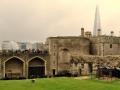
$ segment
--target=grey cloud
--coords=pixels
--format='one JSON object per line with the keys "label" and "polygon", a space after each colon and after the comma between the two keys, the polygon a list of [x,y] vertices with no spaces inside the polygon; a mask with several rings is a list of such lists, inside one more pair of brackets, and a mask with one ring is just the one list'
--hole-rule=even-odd
{"label": "grey cloud", "polygon": [[[117,30],[114,32],[119,32],[119,29],[118,29],[120,21],[119,22],[120,16],[120,10],[118,5],[114,5],[110,2],[108,2],[104,0],[98,0],[98,2],[95,0],[90,1],[90,0],[64,0],[0,0],[0,33],[0,43],[4,40],[24,41],[28,41],[32,42],[39,41],[45,42],[46,38],[52,36],[76,36],[80,35],[80,28],[83,27],[84,27],[86,31],[91,31],[92,33],[94,20],[95,11],[95,7],[97,3],[100,4],[100,12],[102,29],[104,30],[103,33],[109,34],[110,30]],[[110,9],[106,7],[108,6],[113,8],[109,10]],[[111,13],[111,10],[113,10],[113,13]],[[114,33],[117,35],[118,35],[118,33]],[[116,9],[117,7],[117,11]]]}

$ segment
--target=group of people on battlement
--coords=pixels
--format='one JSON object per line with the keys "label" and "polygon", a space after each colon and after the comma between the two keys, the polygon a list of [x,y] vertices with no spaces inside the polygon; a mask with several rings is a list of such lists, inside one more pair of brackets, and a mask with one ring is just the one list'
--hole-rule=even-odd
{"label": "group of people on battlement", "polygon": [[22,49],[15,50],[11,49],[13,50],[2,51],[8,53],[15,53],[19,54],[24,53],[22,54],[33,53],[37,53],[44,54],[49,53],[47,49],[41,49],[43,50],[37,49],[33,49],[35,48],[31,49],[24,49],[20,50]]}

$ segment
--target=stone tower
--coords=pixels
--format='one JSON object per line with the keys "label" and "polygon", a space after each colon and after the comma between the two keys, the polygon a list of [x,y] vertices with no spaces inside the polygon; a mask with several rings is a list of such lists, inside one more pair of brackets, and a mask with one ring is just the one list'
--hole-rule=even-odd
{"label": "stone tower", "polygon": [[93,36],[97,36],[99,34],[97,32],[99,28],[101,31],[101,24],[100,19],[99,8],[97,4],[95,14],[94,25]]}

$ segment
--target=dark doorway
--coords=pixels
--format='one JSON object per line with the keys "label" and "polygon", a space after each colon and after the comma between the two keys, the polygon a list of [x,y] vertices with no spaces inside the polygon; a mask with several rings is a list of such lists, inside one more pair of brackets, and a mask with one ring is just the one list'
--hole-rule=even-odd
{"label": "dark doorway", "polygon": [[92,63],[88,63],[89,71],[89,73],[92,73],[93,69],[91,68],[93,68]]}
{"label": "dark doorway", "polygon": [[35,58],[33,58],[29,63],[28,74],[28,78],[38,78],[45,77],[45,62],[41,59],[37,57]]}
{"label": "dark doorway", "polygon": [[82,75],[81,70],[80,68],[79,70],[79,74]]}
{"label": "dark doorway", "polygon": [[31,78],[38,78],[46,76],[45,75],[45,66],[33,66],[29,67],[29,71],[28,69],[29,72],[28,77]]}
{"label": "dark doorway", "polygon": [[53,69],[53,75],[55,75],[55,69]]}

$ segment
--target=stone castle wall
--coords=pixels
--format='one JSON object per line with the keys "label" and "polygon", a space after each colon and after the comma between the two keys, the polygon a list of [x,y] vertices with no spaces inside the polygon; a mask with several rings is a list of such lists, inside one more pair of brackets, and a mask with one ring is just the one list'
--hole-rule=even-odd
{"label": "stone castle wall", "polygon": [[[49,76],[50,74],[50,70],[49,72],[50,68],[50,55],[48,54],[30,53],[26,53],[24,54],[20,53],[22,54],[13,53],[15,54],[11,53],[0,53],[1,54],[0,59],[0,77],[4,77],[3,78],[5,77],[5,73],[8,73],[9,69],[10,71],[11,69],[13,74],[16,73],[20,73],[20,76],[28,77],[28,68],[32,66],[37,66],[44,65],[45,67],[45,75]],[[11,76],[14,77],[13,75]]]}
{"label": "stone castle wall", "polygon": [[[102,63],[102,64],[106,64],[108,62],[112,62],[109,60],[111,59],[105,56],[108,55],[118,55],[120,54],[119,45],[119,39],[118,37],[104,36],[99,36],[89,38],[79,37],[51,37],[47,39],[47,43],[49,47],[49,52],[51,56],[50,68],[51,73],[53,69],[55,69],[57,74],[62,71],[65,70],[71,71],[71,73],[73,73],[73,69],[74,67],[74,73],[79,71],[78,68],[79,67],[83,65],[83,63],[79,64],[81,65],[75,65],[77,64],[72,65],[73,67],[71,67],[71,64],[72,56],[76,55],[77,56],[81,55],[86,57],[82,57],[84,63],[85,62],[86,62],[84,66],[86,68],[81,68],[82,72],[83,73],[85,74],[91,72],[88,70],[92,62],[92,67],[95,67],[96,63],[98,63],[100,59]],[[114,61],[117,63],[118,63],[119,59],[118,57],[118,61]],[[114,65],[116,64],[112,65],[112,66],[116,66],[118,64]],[[82,59],[76,59],[79,61]],[[113,56],[111,60],[114,59]],[[91,55],[93,56],[88,56]],[[113,61],[112,63],[114,63]]]}
{"label": "stone castle wall", "polygon": [[56,73],[58,73],[63,70],[67,70],[69,69],[69,65],[71,64],[69,64],[71,57],[71,55],[76,55],[80,54],[83,55],[87,55],[91,54],[89,53],[90,49],[89,51],[89,46],[90,44],[89,39],[80,37],[51,37],[47,39],[47,43],[49,47],[49,52],[51,56],[51,60],[50,64],[51,72],[53,68],[54,69],[56,70]]}
{"label": "stone castle wall", "polygon": [[119,44],[115,44],[105,43],[103,47],[104,51],[104,55],[120,55],[120,48]]}
{"label": "stone castle wall", "polygon": [[113,68],[116,67],[120,67],[120,55],[116,56],[118,55],[113,55],[101,56],[89,55],[83,56],[85,55],[81,56],[72,56],[72,65],[73,65],[71,70],[69,71],[72,73],[74,69],[74,74],[77,73],[75,74],[80,74],[79,70],[81,69],[81,73],[82,75],[86,75],[91,73],[91,69],[93,74],[94,73],[97,71],[94,71],[98,69],[97,68],[109,67]]}
{"label": "stone castle wall", "polygon": [[120,48],[119,50],[120,46],[120,38],[119,37],[107,36],[97,36],[95,37],[91,37],[90,40],[91,45],[90,46],[90,51],[92,55],[98,55],[102,56],[107,55],[120,55]]}
{"label": "stone castle wall", "polygon": [[[73,74],[85,75],[91,73],[91,70],[94,70],[98,68],[99,67],[104,67],[108,66],[113,67],[119,66],[120,68],[120,39],[119,37],[107,36],[94,36],[89,38],[81,37],[51,37],[47,38],[46,45],[47,49],[48,49],[49,53],[48,55],[42,54],[41,55],[35,54],[17,54],[16,56],[17,58],[22,60],[23,61],[18,60],[18,62],[14,62],[14,59],[12,59],[9,63],[9,60],[7,61],[5,71],[3,69],[5,66],[3,67],[5,60],[9,59],[10,57],[14,57],[16,55],[12,54],[2,54],[2,56],[0,56],[0,76],[11,67],[11,69],[15,69],[11,66],[15,63],[16,63],[15,67],[19,66],[17,67],[19,68],[14,70],[16,73],[18,69],[19,72],[23,70],[19,69],[23,67],[24,71],[23,75],[27,76],[28,75],[28,71],[27,69],[29,65],[35,65],[40,64],[38,65],[43,65],[45,64],[46,75],[50,76],[55,74],[56,75],[62,72],[63,71],[68,71]],[[35,61],[33,57],[35,57],[37,56],[36,60]],[[30,62],[29,61],[30,59],[34,60]],[[40,55],[41,59],[37,57],[39,57]],[[39,61],[42,59],[44,61]]]}
{"label": "stone castle wall", "polygon": [[94,36],[90,37],[90,42],[93,43],[101,43],[99,42],[104,43],[120,43],[120,37],[110,36],[100,35],[102,36]]}

